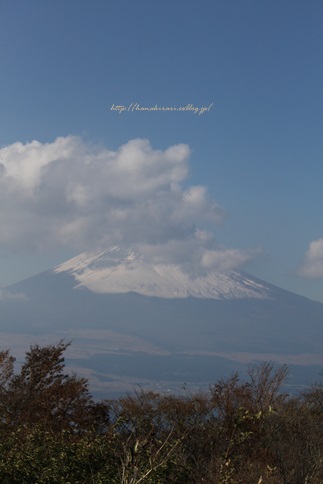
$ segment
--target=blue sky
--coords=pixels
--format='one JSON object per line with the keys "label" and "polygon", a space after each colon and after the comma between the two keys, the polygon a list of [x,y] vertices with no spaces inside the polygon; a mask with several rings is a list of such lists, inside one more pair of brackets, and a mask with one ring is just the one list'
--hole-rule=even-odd
{"label": "blue sky", "polygon": [[[320,0],[302,1],[293,0],[165,1],[16,1],[2,0],[0,7],[0,122],[0,162],[3,166],[0,187],[0,285],[4,286],[49,268],[98,243],[139,243],[155,260],[158,254],[173,262],[182,254],[193,254],[191,264],[202,264],[202,268],[242,268],[266,281],[323,302],[323,161],[322,157],[323,83],[323,4]],[[192,111],[114,111],[110,107],[120,105],[128,107],[132,102],[144,107],[212,107],[201,115]],[[129,164],[125,167],[124,152]]]}

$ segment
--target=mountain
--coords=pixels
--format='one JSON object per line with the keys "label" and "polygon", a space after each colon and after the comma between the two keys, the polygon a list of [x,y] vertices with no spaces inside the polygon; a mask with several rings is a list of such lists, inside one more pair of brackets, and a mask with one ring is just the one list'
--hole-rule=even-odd
{"label": "mountain", "polygon": [[290,366],[289,389],[300,388],[318,379],[323,365],[322,345],[323,337],[323,305],[266,283],[246,273],[233,271],[223,274],[209,272],[190,275],[179,266],[172,264],[151,264],[137,250],[115,247],[82,254],[52,269],[6,288],[0,299],[0,331],[3,347],[10,348],[20,357],[32,341],[47,344],[63,338],[74,341],[67,354],[71,367],[89,379],[94,393],[106,396],[130,390],[138,385],[179,392],[185,382],[192,389],[206,386],[235,370],[245,371],[247,365],[269,360],[280,364],[285,362]]}
{"label": "mountain", "polygon": [[82,254],[54,268],[54,273],[67,273],[73,276],[78,283],[77,287],[85,287],[94,292],[101,293],[124,293],[135,292],[147,296],[152,296],[166,298],[185,298],[189,297],[217,299],[246,298],[265,298],[270,297],[270,290],[262,284],[257,282],[246,275],[232,271],[225,274],[210,272],[194,276],[183,271],[177,264],[155,264],[147,263],[141,253],[132,248],[125,250],[117,246],[110,249]]}

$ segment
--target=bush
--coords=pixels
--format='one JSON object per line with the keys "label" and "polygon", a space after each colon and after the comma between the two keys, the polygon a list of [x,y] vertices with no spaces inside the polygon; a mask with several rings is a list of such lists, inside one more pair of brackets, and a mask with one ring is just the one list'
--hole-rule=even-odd
{"label": "bush", "polygon": [[63,353],[69,345],[62,342],[41,348],[37,344],[31,347],[19,372],[14,372],[14,359],[7,350],[0,353],[0,482],[5,484],[44,483],[91,483],[128,484],[151,483],[219,484],[223,483],[316,484],[323,482],[323,386],[315,385],[303,394],[292,398],[281,392],[287,373],[285,365],[274,371],[273,364],[265,363],[248,371],[249,381],[241,381],[237,373],[225,380],[218,381],[205,393],[189,394],[185,396],[165,395],[150,391],[142,391],[116,400],[95,402],[89,392],[87,380],[66,374]]}

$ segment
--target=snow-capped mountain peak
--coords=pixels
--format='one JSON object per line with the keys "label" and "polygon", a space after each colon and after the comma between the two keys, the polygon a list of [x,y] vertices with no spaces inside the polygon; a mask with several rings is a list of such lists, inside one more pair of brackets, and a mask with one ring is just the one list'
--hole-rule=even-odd
{"label": "snow-capped mountain peak", "polygon": [[54,268],[54,273],[67,273],[75,278],[76,287],[83,286],[96,293],[121,293],[136,292],[143,295],[165,298],[185,298],[189,297],[217,299],[237,299],[246,298],[267,299],[271,297],[271,292],[268,287],[255,280],[251,276],[234,271],[225,273],[207,272],[202,275],[193,275],[183,271],[179,265],[171,264],[152,264],[146,261],[143,255],[134,248],[124,249],[116,246],[109,249],[103,249],[92,252],[85,252]]}

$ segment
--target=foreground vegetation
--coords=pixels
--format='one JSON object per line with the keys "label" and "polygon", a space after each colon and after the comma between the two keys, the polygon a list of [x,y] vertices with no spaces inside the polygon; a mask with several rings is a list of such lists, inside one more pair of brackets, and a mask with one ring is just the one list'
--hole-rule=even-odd
{"label": "foreground vegetation", "polygon": [[62,342],[54,346],[40,347],[36,344],[28,352],[19,373],[14,373],[14,359],[7,350],[0,353],[0,483],[109,483],[113,484],[158,483],[255,483],[314,484],[323,482],[323,387],[317,384],[298,397],[290,397],[280,392],[288,371],[284,365],[275,371],[271,364],[266,363],[249,371],[249,381],[241,382],[238,374],[214,384],[206,393],[191,394],[185,397],[163,395],[155,392],[145,391],[115,400],[94,401],[88,390],[87,380],[66,374],[63,354],[68,345]]}

